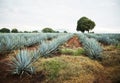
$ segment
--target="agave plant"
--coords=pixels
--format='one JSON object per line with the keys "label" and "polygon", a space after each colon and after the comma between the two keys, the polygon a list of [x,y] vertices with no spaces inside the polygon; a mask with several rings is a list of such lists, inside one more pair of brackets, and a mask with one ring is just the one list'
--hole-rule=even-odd
{"label": "agave plant", "polygon": [[14,43],[12,39],[14,38],[12,36],[4,35],[6,36],[2,36],[0,42],[0,52],[7,52],[12,50],[16,48],[16,44]]}
{"label": "agave plant", "polygon": [[50,55],[55,52],[58,48],[59,44],[60,43],[56,42],[56,40],[52,40],[51,42],[47,42],[43,41],[40,46],[39,51],[41,55],[46,57]]}
{"label": "agave plant", "polygon": [[97,40],[99,36],[100,35],[98,35],[94,33],[86,33],[85,35],[89,38],[93,38]]}
{"label": "agave plant", "polygon": [[103,44],[108,45],[118,45],[120,37],[119,38],[120,34],[92,34],[88,33],[90,34],[85,34],[87,37],[96,39],[98,41]]}
{"label": "agave plant", "polygon": [[20,48],[23,48],[25,46],[29,46],[33,45],[37,43],[41,43],[42,40],[45,40],[50,37],[50,38],[54,38],[58,36],[58,34],[47,34],[41,33],[35,34],[31,33],[31,34],[20,33],[16,34],[12,33],[7,34],[9,33],[5,34],[1,34],[0,37],[0,52],[4,52],[9,51]]}
{"label": "agave plant", "polygon": [[27,50],[20,50],[18,54],[14,57],[13,58],[12,62],[10,63],[12,74],[16,74],[20,76],[21,77],[24,73],[29,74],[34,74],[35,72],[35,70],[33,66],[32,67],[33,60],[33,56],[32,58]]}
{"label": "agave plant", "polygon": [[81,43],[84,43],[86,40],[87,36],[83,34],[78,34],[78,37]]}
{"label": "agave plant", "polygon": [[110,36],[105,34],[101,34],[98,38],[98,41],[104,44],[109,45],[117,45],[118,44],[118,40],[114,39],[115,38],[110,38]]}
{"label": "agave plant", "polygon": [[99,59],[102,58],[101,55],[102,49],[99,44],[95,39],[88,39],[87,37],[86,42],[83,43],[83,45],[86,55],[87,55],[91,58],[95,59]]}
{"label": "agave plant", "polygon": [[91,58],[94,59],[100,59],[103,57],[101,55],[102,49],[100,45],[95,39],[91,38],[89,38],[83,34],[81,34],[80,33],[79,38],[82,44],[86,54],[87,55]]}
{"label": "agave plant", "polygon": [[55,53],[58,49],[59,46],[69,39],[74,35],[72,34],[67,34],[69,35],[61,36],[49,42],[42,41],[41,45],[39,47],[39,51],[41,55],[46,57],[52,54],[53,53]]}

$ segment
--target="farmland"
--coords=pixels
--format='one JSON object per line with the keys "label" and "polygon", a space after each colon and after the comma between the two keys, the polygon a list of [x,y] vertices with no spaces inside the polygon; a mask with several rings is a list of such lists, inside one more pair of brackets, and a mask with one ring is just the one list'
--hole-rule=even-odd
{"label": "farmland", "polygon": [[96,34],[90,33],[86,34],[80,33],[81,34],[73,33],[22,33],[0,33],[0,83],[18,83],[18,81],[21,83],[119,83],[120,81],[120,34]]}

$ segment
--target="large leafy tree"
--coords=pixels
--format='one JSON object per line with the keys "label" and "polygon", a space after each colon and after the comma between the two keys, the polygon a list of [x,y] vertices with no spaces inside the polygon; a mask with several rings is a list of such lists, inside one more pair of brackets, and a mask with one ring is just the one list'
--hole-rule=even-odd
{"label": "large leafy tree", "polygon": [[1,30],[0,28],[0,32],[3,33],[10,33],[10,30],[6,28],[2,28]]}
{"label": "large leafy tree", "polygon": [[14,30],[13,28],[11,32],[14,33],[18,33],[18,31],[15,27]]}
{"label": "large leafy tree", "polygon": [[77,29],[75,30],[80,31],[84,33],[86,31],[88,31],[88,33],[90,29],[91,31],[95,26],[95,22],[90,19],[86,17],[81,17],[77,22]]}
{"label": "large leafy tree", "polygon": [[41,32],[48,33],[54,33],[55,31],[51,28],[45,28],[41,30],[43,31]]}

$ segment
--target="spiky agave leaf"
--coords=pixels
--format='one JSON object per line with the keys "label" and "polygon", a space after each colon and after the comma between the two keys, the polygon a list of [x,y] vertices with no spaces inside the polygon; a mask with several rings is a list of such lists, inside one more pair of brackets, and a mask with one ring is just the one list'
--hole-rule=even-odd
{"label": "spiky agave leaf", "polygon": [[41,45],[39,47],[39,51],[42,56],[46,55],[47,57],[48,53],[47,55],[48,45],[46,44],[49,44],[43,41],[41,41]]}
{"label": "spiky agave leaf", "polygon": [[67,34],[69,35],[61,36],[49,42],[42,41],[41,45],[39,47],[39,51],[41,55],[46,57],[50,55],[55,52],[56,52],[56,51],[61,44],[62,44],[73,36],[73,34]]}
{"label": "spiky agave leaf", "polygon": [[117,45],[119,43],[118,40],[117,40],[114,38],[110,38],[110,36],[106,34],[102,34],[98,37],[98,41],[104,44],[109,45]]}
{"label": "spiky agave leaf", "polygon": [[32,60],[33,58],[28,55],[30,55],[27,50],[20,50],[18,54],[18,56],[17,54],[14,58],[13,56],[13,59],[10,65],[11,65],[12,72],[13,74],[17,74],[21,76],[24,74],[22,73],[33,74],[35,72],[34,67],[32,65]]}
{"label": "spiky agave leaf", "polygon": [[83,41],[81,42],[85,51],[86,55],[88,55],[90,58],[95,59],[100,59],[103,57],[101,55],[102,49],[100,45],[95,39],[91,38],[89,38],[83,34],[80,34],[79,37],[80,41]]}
{"label": "spiky agave leaf", "polygon": [[84,43],[86,40],[87,36],[81,33],[82,34],[78,34],[78,37],[81,43]]}
{"label": "spiky agave leaf", "polygon": [[0,51],[3,52],[11,51],[11,50],[15,49],[15,44],[12,39],[13,39],[13,37],[8,35],[3,35],[0,41],[1,45],[0,43]]}
{"label": "spiky agave leaf", "polygon": [[58,34],[51,34],[39,33],[37,34],[35,33],[36,34],[30,33],[31,34],[21,33],[16,34],[12,33],[8,33],[10,34],[6,33],[5,34],[1,34],[0,37],[0,53],[3,52],[10,51],[15,49],[22,48],[25,46],[29,46],[39,43],[41,43],[41,40],[44,40],[48,38],[46,37],[54,38],[58,36]]}
{"label": "spiky agave leaf", "polygon": [[87,55],[91,58],[96,59],[101,58],[101,55],[102,49],[98,43],[95,39],[86,39],[86,42],[83,43],[84,48]]}

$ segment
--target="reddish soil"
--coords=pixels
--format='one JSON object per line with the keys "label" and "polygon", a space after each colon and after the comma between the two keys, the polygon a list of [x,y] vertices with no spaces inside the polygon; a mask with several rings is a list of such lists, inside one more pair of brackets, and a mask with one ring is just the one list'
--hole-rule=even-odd
{"label": "reddish soil", "polygon": [[[8,53],[0,55],[0,83],[32,83],[29,81],[36,81],[32,78],[36,78],[38,75],[38,74],[32,76],[34,77],[28,76],[26,76],[26,75],[21,78],[19,76],[10,74],[10,70],[9,72],[10,68],[10,66],[8,66],[8,63],[10,63],[12,56],[15,56],[14,52],[12,53]],[[30,46],[22,49],[27,49],[29,51],[37,50],[38,49],[38,45],[37,44],[32,46]],[[19,50],[16,50],[16,54],[17,52]]]}
{"label": "reddish soil", "polygon": [[5,80],[7,79],[7,75],[9,74],[8,70],[11,68],[6,64],[9,63],[10,59],[9,57],[6,57],[0,60],[0,83],[6,83],[3,81],[6,81],[8,83],[10,83]]}
{"label": "reddish soil", "polygon": [[37,73],[31,76],[29,75],[22,75],[22,78],[19,77],[21,76],[16,75],[12,75],[10,71],[8,70],[10,70],[10,66],[8,65],[10,62],[12,58],[12,56],[8,55],[9,56],[5,56],[1,58],[0,63],[0,83],[37,83],[38,80],[39,82],[43,80],[44,80],[45,76],[42,72]]}
{"label": "reddish soil", "polygon": [[70,39],[65,43],[65,47],[72,48],[77,48],[82,46],[82,45],[79,40],[77,36],[75,36]]}

